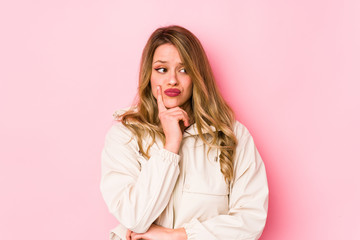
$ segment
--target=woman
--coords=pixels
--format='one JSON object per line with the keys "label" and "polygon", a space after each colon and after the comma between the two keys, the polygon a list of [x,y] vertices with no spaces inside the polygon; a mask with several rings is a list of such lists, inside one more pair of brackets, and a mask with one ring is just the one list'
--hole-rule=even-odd
{"label": "woman", "polygon": [[205,53],[198,39],[188,30],[179,26],[168,26],[156,30],[150,37],[143,51],[140,68],[138,102],[130,109],[117,115],[118,122],[113,125],[107,134],[102,156],[102,170],[101,191],[110,211],[118,220],[120,225],[112,231],[110,238],[127,240],[148,239],[195,239],[199,240],[224,239],[258,239],[264,227],[267,215],[268,188],[264,164],[247,129],[235,119],[233,113],[220,94],[215,84],[214,77]]}

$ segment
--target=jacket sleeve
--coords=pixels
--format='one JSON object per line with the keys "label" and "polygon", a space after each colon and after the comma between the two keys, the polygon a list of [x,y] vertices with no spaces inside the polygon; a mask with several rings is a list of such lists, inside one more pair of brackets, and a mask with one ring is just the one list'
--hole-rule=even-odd
{"label": "jacket sleeve", "polygon": [[211,240],[220,239],[255,240],[259,238],[264,228],[267,216],[268,200],[268,188],[265,168],[262,160],[251,136],[246,128],[239,123],[235,132],[238,137],[238,144],[234,161],[234,179],[230,189],[229,200],[229,212],[225,215],[219,215],[201,222],[197,219],[193,219],[188,223],[184,227],[187,233],[189,240]]}
{"label": "jacket sleeve", "polygon": [[[121,123],[116,123],[110,129],[107,134],[101,157],[102,174],[100,188],[104,199],[110,211],[124,227],[138,233],[146,232],[150,226],[162,212],[167,205],[179,174],[179,168],[178,164],[180,156],[164,149],[161,149],[153,154],[149,160],[145,160],[139,153],[136,140],[131,138],[131,132]],[[142,164],[138,163],[141,159]]]}

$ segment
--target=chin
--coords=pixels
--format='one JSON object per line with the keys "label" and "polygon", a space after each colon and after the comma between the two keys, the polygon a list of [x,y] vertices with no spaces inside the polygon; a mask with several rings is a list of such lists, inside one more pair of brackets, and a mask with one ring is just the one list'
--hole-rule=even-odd
{"label": "chin", "polygon": [[177,104],[164,104],[166,108],[171,109],[169,108],[174,108],[180,106]]}
{"label": "chin", "polygon": [[[170,108],[172,108],[180,106],[179,102],[177,101],[166,101],[165,99],[164,103],[165,107]],[[174,98],[173,100],[175,100]]]}

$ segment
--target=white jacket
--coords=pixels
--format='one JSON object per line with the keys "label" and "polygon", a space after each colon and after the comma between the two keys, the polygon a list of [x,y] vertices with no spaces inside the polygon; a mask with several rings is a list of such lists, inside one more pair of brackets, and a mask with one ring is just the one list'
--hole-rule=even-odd
{"label": "white jacket", "polygon": [[[245,126],[238,122],[235,123],[234,131],[238,140],[234,162],[234,179],[232,185],[228,187],[221,172],[218,157],[219,151],[212,149],[207,156],[208,146],[199,138],[195,125],[192,125],[184,132],[179,154],[173,153],[164,149],[161,141],[157,140],[150,150],[150,159],[146,160],[140,153],[135,137],[131,140],[132,134],[122,123],[117,122],[110,129],[107,134],[104,148],[102,152],[102,165],[101,192],[110,212],[116,217],[120,224],[110,233],[110,239],[124,239],[127,229],[140,233],[146,232],[152,223],[169,228],[177,228],[184,227],[189,240],[194,239],[198,240],[233,239],[249,240],[258,239],[263,231],[267,215],[268,199],[268,187],[264,164],[254,144],[253,139]],[[143,141],[145,150],[149,141],[146,137]]]}

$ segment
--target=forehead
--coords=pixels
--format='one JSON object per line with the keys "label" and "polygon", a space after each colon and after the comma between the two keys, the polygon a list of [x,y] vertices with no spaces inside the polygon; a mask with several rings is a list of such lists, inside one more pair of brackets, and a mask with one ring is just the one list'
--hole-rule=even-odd
{"label": "forehead", "polygon": [[180,54],[179,53],[177,49],[174,45],[167,43],[165,44],[163,44],[156,48],[153,58],[153,62],[160,60],[162,61],[173,62],[181,62]]}

